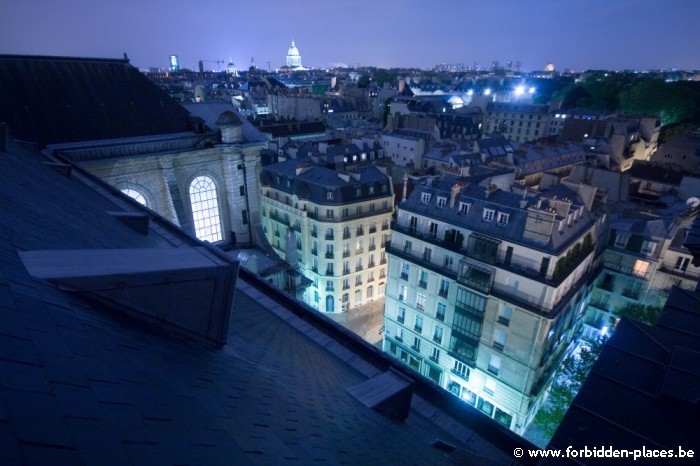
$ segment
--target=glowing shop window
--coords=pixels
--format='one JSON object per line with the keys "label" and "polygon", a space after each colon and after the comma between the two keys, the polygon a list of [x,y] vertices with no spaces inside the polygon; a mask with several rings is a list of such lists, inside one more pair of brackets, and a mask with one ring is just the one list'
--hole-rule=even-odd
{"label": "glowing shop window", "polygon": [[120,191],[135,200],[141,204],[147,207],[147,203],[145,197],[139,192],[133,189],[127,188]]}
{"label": "glowing shop window", "polygon": [[191,184],[189,189],[190,199],[194,222],[196,238],[214,243],[222,240],[221,224],[218,203],[216,187],[214,182],[211,178],[204,176],[199,176],[194,179]]}

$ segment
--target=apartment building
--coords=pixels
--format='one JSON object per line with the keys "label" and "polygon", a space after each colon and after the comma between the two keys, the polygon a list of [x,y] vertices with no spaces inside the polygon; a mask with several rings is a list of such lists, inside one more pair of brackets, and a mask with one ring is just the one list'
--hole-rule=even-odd
{"label": "apartment building", "polygon": [[600,259],[600,270],[591,291],[585,316],[583,338],[594,339],[607,332],[612,324],[612,319],[618,311],[630,305],[641,305],[662,308],[671,289],[675,286],[687,290],[694,290],[700,277],[700,268],[692,264],[692,254],[683,244],[697,212],[690,210],[670,220],[659,218],[644,218],[637,216],[620,216],[611,221],[606,247]]}
{"label": "apartment building", "polygon": [[540,104],[527,104],[496,102],[492,102],[487,105],[484,115],[483,128],[485,134],[494,133],[502,134],[511,141],[518,142],[525,142],[552,135],[549,130],[554,116],[550,113],[548,105]]}
{"label": "apartment building", "polygon": [[263,231],[270,244],[281,257],[298,263],[300,271],[313,282],[304,295],[304,302],[323,312],[341,312],[383,297],[385,292],[387,265],[384,247],[389,238],[391,217],[393,212],[393,189],[390,179],[378,167],[359,167],[353,171],[338,171],[314,164],[309,158],[288,160],[263,167],[261,174],[262,194],[261,198]]}
{"label": "apartment building", "polygon": [[389,269],[386,293],[384,350],[468,403],[518,433],[522,433],[537,409],[554,370],[574,336],[583,308],[598,223],[573,191],[560,186],[551,192],[516,194],[488,186],[471,185],[464,181],[456,184],[442,182],[417,186],[399,207],[387,250]]}

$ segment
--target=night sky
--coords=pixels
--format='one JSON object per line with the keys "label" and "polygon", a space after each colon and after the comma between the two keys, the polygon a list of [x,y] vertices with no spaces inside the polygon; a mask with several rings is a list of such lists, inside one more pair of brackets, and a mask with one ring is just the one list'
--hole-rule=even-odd
{"label": "night sky", "polygon": [[167,67],[169,54],[177,54],[183,67],[196,68],[197,60],[204,60],[205,69],[217,69],[216,60],[232,58],[238,68],[248,68],[253,56],[258,67],[281,67],[292,38],[296,41],[306,67],[326,67],[338,64],[387,67],[408,66],[430,68],[439,63],[463,63],[468,65],[477,60],[485,67],[493,62],[521,61],[524,71],[541,69],[551,60],[559,70],[671,68],[700,69],[700,0],[339,0],[244,0],[13,0],[4,2],[0,15],[0,53],[105,57],[121,57],[125,51],[138,68]]}

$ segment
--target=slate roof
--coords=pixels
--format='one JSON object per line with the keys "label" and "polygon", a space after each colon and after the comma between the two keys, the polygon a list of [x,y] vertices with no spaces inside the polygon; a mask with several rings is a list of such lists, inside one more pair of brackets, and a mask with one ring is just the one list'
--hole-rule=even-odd
{"label": "slate roof", "polygon": [[679,171],[675,171],[666,166],[635,162],[627,172],[631,178],[671,185],[675,186],[679,186],[683,178],[683,173]]}
{"label": "slate roof", "polygon": [[[314,164],[311,159],[300,159],[293,159],[265,166],[261,174],[261,186],[273,186],[274,188],[290,194],[295,194],[302,199],[308,199],[316,204],[327,205],[338,205],[351,202],[357,202],[374,198],[385,198],[390,195],[390,179],[375,166],[370,166],[359,169],[359,179],[344,173],[345,176],[349,176],[348,180],[341,178],[338,171]],[[332,199],[327,199],[327,193],[331,187],[335,195]],[[374,187],[374,193],[369,192],[369,187]],[[359,188],[361,190],[360,195],[355,191]],[[387,187],[382,192],[382,186]],[[297,170],[301,171],[297,175]]]}
{"label": "slate roof", "polygon": [[[454,180],[448,182],[440,181],[432,186],[418,185],[401,205],[401,209],[410,211],[498,239],[521,244],[531,248],[557,252],[577,238],[591,225],[592,219],[586,208],[578,221],[564,227],[563,233],[553,230],[550,240],[546,245],[538,244],[524,237],[525,226],[528,213],[527,207],[537,203],[540,196],[528,195],[525,208],[520,206],[523,196],[497,189],[486,198],[486,188],[471,182],[461,189],[453,208],[449,207],[449,201]],[[488,222],[483,220],[484,207],[510,215],[506,226],[499,226],[496,221]],[[460,202],[471,204],[468,214],[464,215],[459,213]],[[576,207],[583,205],[576,193],[567,189]],[[437,196],[446,197],[447,204],[443,209],[437,206]],[[431,193],[430,201],[426,204],[421,201],[422,192]]]}
{"label": "slate roof", "polygon": [[[191,114],[202,118],[209,129],[216,132],[218,129],[216,122],[220,115],[228,110],[237,113],[232,104],[224,102],[201,102],[199,103],[183,103],[182,106]],[[242,125],[242,134],[245,142],[262,142],[266,141],[266,137],[245,118],[239,115]]]}
{"label": "slate roof", "polygon": [[[384,371],[391,361],[375,349],[288,298],[280,298],[265,283],[245,274],[238,281],[228,345],[216,350],[204,348],[188,340],[171,336],[102,304],[29,276],[17,252],[36,249],[149,248],[179,248],[202,244],[163,220],[155,221],[148,235],[137,233],[105,213],[106,209],[144,210],[85,173],[67,179],[40,161],[39,156],[13,144],[7,153],[0,152],[0,408],[0,441],[3,464],[51,465],[202,464],[454,464],[459,459],[470,464],[510,464],[513,447],[532,447],[446,392],[431,388],[430,383],[417,381],[410,416],[403,422],[394,422],[349,396],[346,390]],[[458,448],[451,455],[429,445],[437,438]],[[450,416],[440,407],[454,406]]]}
{"label": "slate roof", "polygon": [[[671,293],[657,325],[653,327],[623,318],[608,341],[550,443],[548,448],[565,448],[569,446],[579,449],[613,445],[619,449],[665,449],[677,452],[677,447],[700,451],[700,418],[698,414],[698,401],[700,397],[700,293],[674,288]],[[660,464],[658,459],[648,460],[641,464]],[[556,462],[545,464],[563,464],[560,459]],[[583,463],[595,462],[583,459]]]}
{"label": "slate roof", "polygon": [[49,144],[123,138],[190,131],[188,112],[129,63],[128,59],[103,59],[37,56],[0,55],[0,120],[8,123],[14,136],[18,139],[37,143],[41,149]]}

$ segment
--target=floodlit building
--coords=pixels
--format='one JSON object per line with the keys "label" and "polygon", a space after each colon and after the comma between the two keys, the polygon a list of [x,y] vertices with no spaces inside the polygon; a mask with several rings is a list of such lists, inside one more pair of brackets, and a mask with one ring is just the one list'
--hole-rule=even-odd
{"label": "floodlit building", "polygon": [[400,204],[387,251],[389,266],[386,294],[384,350],[460,398],[520,434],[534,415],[556,367],[574,336],[583,308],[599,222],[574,192],[561,185],[539,195],[529,191],[518,195],[489,186],[470,185],[464,181],[416,186],[406,200]]}
{"label": "floodlit building", "polygon": [[483,129],[485,134],[498,133],[515,142],[525,142],[551,135],[550,126],[554,116],[550,112],[549,106],[542,104],[529,104],[498,102],[491,102],[486,107],[484,114]]}
{"label": "floodlit building", "polygon": [[389,229],[393,208],[393,188],[389,177],[374,166],[360,167],[352,171],[339,171],[315,164],[309,159],[292,159],[263,167],[261,175],[262,196],[261,201],[263,230],[267,239],[277,253],[289,263],[298,262],[300,271],[314,283],[307,290],[303,301],[323,312],[342,312],[384,296],[387,274],[384,247],[389,237]]}

